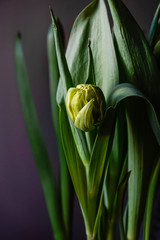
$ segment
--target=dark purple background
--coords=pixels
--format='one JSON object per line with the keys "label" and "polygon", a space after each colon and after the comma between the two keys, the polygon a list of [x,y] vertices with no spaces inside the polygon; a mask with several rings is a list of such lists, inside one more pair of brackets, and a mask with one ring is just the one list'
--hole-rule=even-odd
{"label": "dark purple background", "polygon": [[[17,88],[14,60],[14,44],[17,31],[21,31],[23,38],[23,44],[30,81],[35,100],[42,129],[58,180],[58,166],[56,141],[52,125],[49,100],[47,59],[46,46],[46,39],[47,31],[51,21],[48,9],[49,4],[53,7],[54,12],[61,20],[64,26],[67,38],[68,38],[71,27],[76,16],[90,1],[86,0],[50,0],[0,0],[0,240],[48,240],[52,239],[52,233],[41,187],[39,179],[30,148],[27,136]],[[144,31],[147,33],[155,10],[159,2],[158,0],[126,0],[124,1],[131,11]],[[77,202],[76,207],[74,230],[74,239],[79,240],[84,238],[84,228]]]}

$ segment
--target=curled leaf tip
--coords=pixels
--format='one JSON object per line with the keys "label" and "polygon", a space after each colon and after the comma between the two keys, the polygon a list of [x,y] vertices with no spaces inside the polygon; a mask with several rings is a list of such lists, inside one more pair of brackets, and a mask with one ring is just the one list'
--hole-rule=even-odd
{"label": "curled leaf tip", "polygon": [[69,116],[72,120],[73,121],[75,126],[83,131],[87,132],[92,130],[99,126],[103,119],[106,106],[105,105],[105,99],[103,93],[99,87],[89,84],[80,84],[75,88],[70,88],[67,93],[66,98],[66,106]]}

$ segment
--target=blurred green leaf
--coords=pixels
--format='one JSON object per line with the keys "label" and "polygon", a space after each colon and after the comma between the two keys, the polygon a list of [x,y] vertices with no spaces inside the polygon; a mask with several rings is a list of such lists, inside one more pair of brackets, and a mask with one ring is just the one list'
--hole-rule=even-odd
{"label": "blurred green leaf", "polygon": [[47,151],[41,132],[36,112],[29,84],[28,78],[25,65],[24,60],[21,44],[21,38],[18,34],[16,41],[15,55],[16,67],[17,76],[20,95],[26,126],[35,161],[39,174],[48,210],[49,215],[51,220],[51,224],[54,231],[54,235],[56,240],[65,240],[65,234],[63,226],[63,222],[61,216],[61,209],[59,203],[58,193],[55,179],[52,168]]}
{"label": "blurred green leaf", "polygon": [[[160,38],[155,45],[153,51],[155,57],[157,61],[158,66],[160,67]],[[160,36],[159,35],[159,37],[160,37]]]}
{"label": "blurred green leaf", "polygon": [[149,43],[151,46],[153,50],[155,43],[156,45],[157,39],[159,37],[160,33],[160,4],[159,4],[156,11],[154,16],[152,22],[150,29],[149,36]]}
{"label": "blurred green leaf", "polygon": [[49,28],[47,40],[48,54],[49,71],[50,95],[51,102],[52,116],[55,130],[57,138],[59,154],[60,166],[60,175],[61,203],[62,215],[66,232],[66,235],[69,240],[71,237],[72,222],[73,200],[73,189],[70,177],[67,166],[66,160],[64,154],[61,138],[59,126],[59,111],[56,100],[56,93],[59,80],[60,77],[58,68],[57,59],[54,40],[53,31],[52,27]]}
{"label": "blurred green leaf", "polygon": [[146,206],[145,212],[144,223],[143,236],[143,240],[150,240],[150,231],[151,223],[152,213],[154,201],[155,192],[158,178],[160,169],[160,156],[158,153],[158,161],[156,158],[156,163],[152,173],[148,190]]}
{"label": "blurred green leaf", "polygon": [[106,8],[104,0],[94,0],[81,12],[75,21],[70,36],[66,55],[69,67],[72,77],[74,86],[81,83],[85,83],[87,79],[88,73],[88,48],[87,50],[88,42],[88,38],[91,42],[91,47],[92,51],[94,68],[95,80],[97,86],[101,88],[103,92],[106,100],[111,90],[119,81],[118,76],[118,71],[117,62],[114,49],[113,42],[108,19],[107,14]]}

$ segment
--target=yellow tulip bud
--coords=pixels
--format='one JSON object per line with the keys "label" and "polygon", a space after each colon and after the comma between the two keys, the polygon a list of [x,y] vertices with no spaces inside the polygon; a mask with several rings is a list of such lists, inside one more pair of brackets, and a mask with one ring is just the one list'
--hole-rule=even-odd
{"label": "yellow tulip bud", "polygon": [[89,84],[81,84],[74,88],[70,88],[67,93],[66,98],[66,106],[68,113],[70,117],[74,123],[75,127],[76,127],[86,132],[91,131],[97,127],[101,122],[104,116],[105,108],[106,107],[105,103],[105,99],[103,93],[99,87]]}

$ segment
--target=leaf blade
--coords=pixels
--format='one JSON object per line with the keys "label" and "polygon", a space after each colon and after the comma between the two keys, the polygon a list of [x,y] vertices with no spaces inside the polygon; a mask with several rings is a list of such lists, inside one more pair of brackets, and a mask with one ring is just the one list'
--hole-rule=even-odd
{"label": "leaf blade", "polygon": [[60,164],[60,182],[61,200],[62,216],[66,232],[66,235],[69,240],[71,236],[72,221],[73,201],[73,189],[70,177],[68,170],[64,153],[61,138],[59,126],[59,111],[56,100],[56,96],[57,88],[60,76],[57,61],[54,39],[52,27],[49,28],[47,39],[48,56],[49,70],[49,83],[51,107],[52,116],[54,127],[56,133],[58,145]]}
{"label": "leaf blade", "polygon": [[16,41],[15,55],[16,67],[17,77],[19,89],[25,121],[29,138],[37,168],[39,173],[42,186],[48,210],[49,215],[51,220],[51,224],[54,231],[54,235],[57,240],[64,240],[65,236],[61,217],[59,213],[60,209],[57,189],[56,182],[52,169],[51,165],[47,151],[41,132],[37,116],[29,85],[26,69],[24,62],[23,54],[21,44],[21,40],[20,35],[18,35]]}
{"label": "leaf blade", "polygon": [[149,240],[150,238],[150,232],[151,222],[152,212],[153,208],[154,198],[158,176],[160,169],[160,159],[158,155],[158,161],[156,158],[156,164],[152,174],[148,191],[148,193],[146,205],[144,221],[143,235],[143,239],[145,240]]}
{"label": "leaf blade", "polygon": [[119,64],[122,70],[123,68],[123,80],[121,75],[121,81],[125,81],[134,85],[144,93],[147,98],[151,101],[155,108],[157,113],[160,115],[158,103],[160,99],[160,94],[159,96],[160,88],[160,83],[159,79],[160,75],[158,67],[150,47],[142,31],[134,19],[129,11],[126,7],[121,0],[108,0],[114,24],[114,32],[115,40],[117,47],[117,54],[119,57]]}
{"label": "leaf blade", "polygon": [[[65,55],[64,50],[62,46],[61,41],[58,30],[58,26],[57,24],[52,10],[49,11],[51,11],[51,15],[53,26],[53,30],[55,41],[56,51],[58,64],[59,68],[60,76],[61,78],[58,86],[57,95],[57,101],[58,105],[59,105],[63,104],[63,100],[65,102],[66,95],[67,91],[71,86],[72,88],[72,80],[68,67]],[[88,149],[86,140],[85,135],[82,131],[78,130],[73,124],[73,122],[69,119],[70,124],[72,132],[76,145],[78,151],[85,166],[86,165],[87,165],[89,161],[89,151]]]}
{"label": "leaf blade", "polygon": [[160,4],[159,4],[156,11],[154,16],[152,22],[149,33],[149,38],[148,36],[149,41],[149,45],[150,44],[153,49],[155,44],[156,44],[156,40],[159,34],[158,31],[160,27],[158,27],[158,20],[159,22],[160,16]]}
{"label": "leaf blade", "polygon": [[108,95],[111,90],[119,81],[118,72],[117,62],[111,33],[107,14],[106,7],[103,0],[94,0],[80,13],[75,22],[72,29],[67,49],[66,55],[68,63],[69,68],[72,76],[74,86],[80,83],[85,83],[87,79],[87,71],[88,55],[87,53],[88,39],[90,39],[93,58],[95,78],[96,85],[100,87],[102,90],[106,99],[107,99]]}

